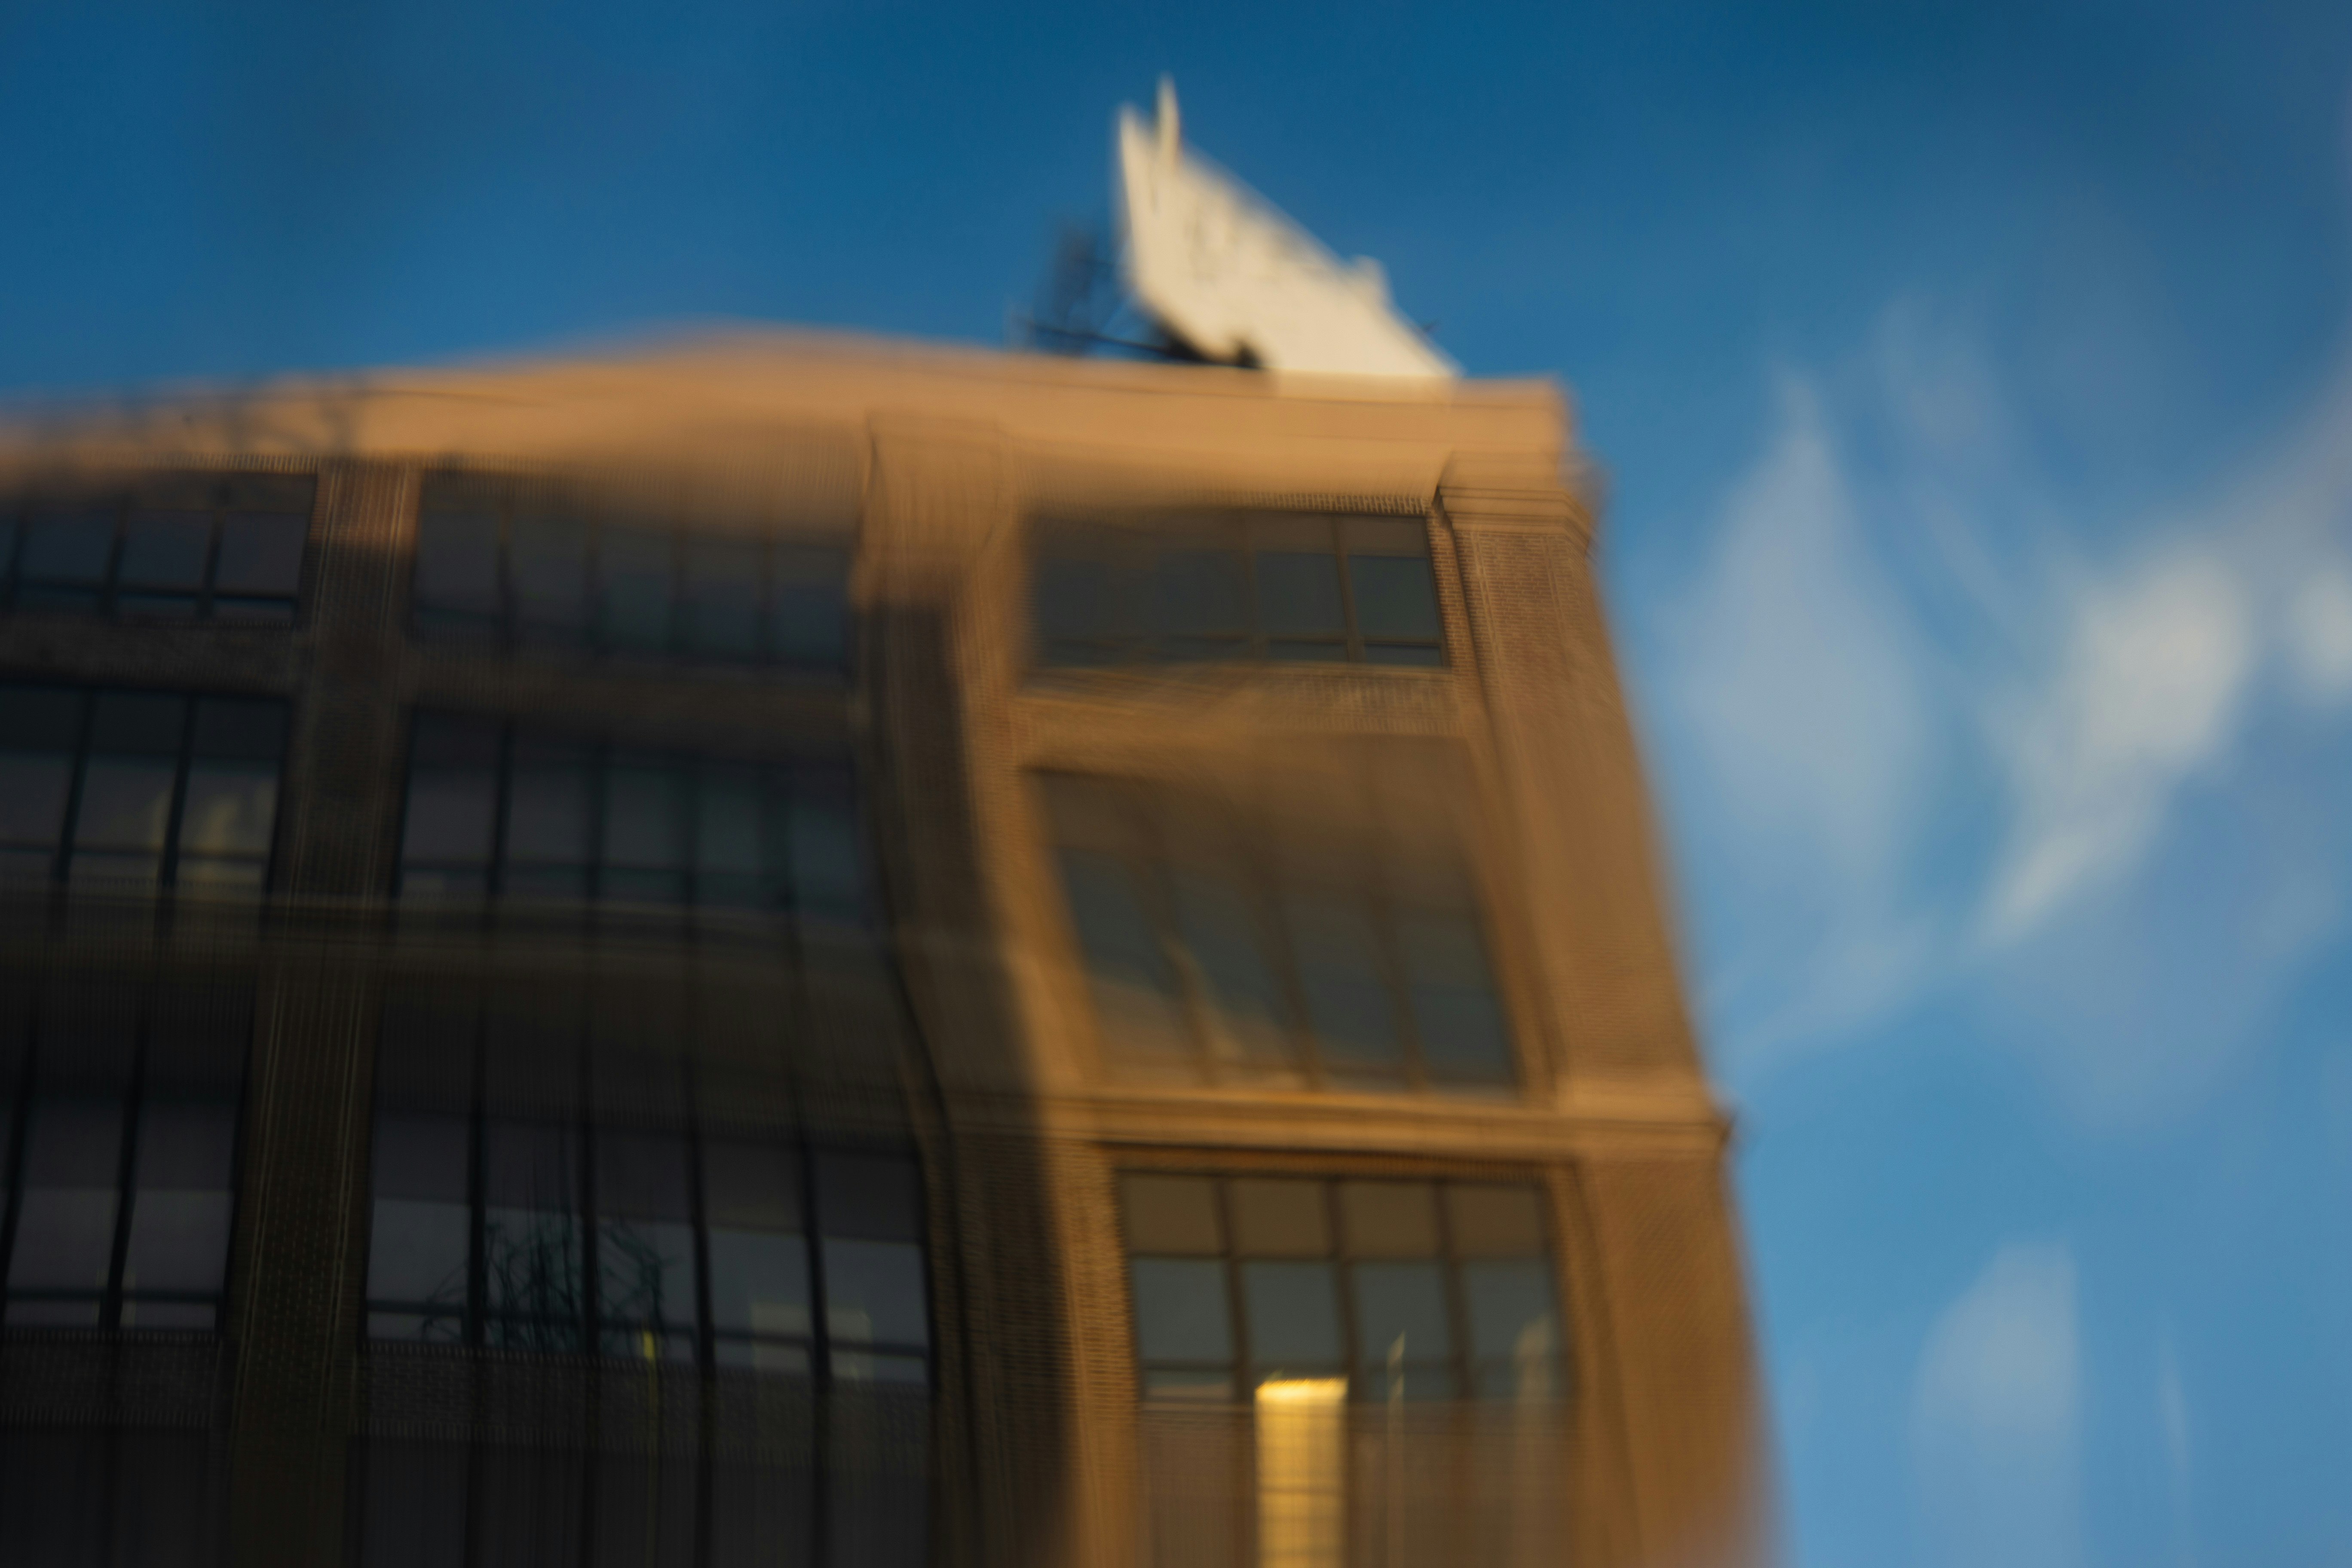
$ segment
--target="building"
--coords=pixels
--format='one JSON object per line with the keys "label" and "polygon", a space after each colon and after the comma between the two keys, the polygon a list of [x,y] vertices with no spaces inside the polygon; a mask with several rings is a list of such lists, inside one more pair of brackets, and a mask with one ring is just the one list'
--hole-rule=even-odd
{"label": "building", "polygon": [[21,419],[0,437],[0,1557],[26,1563],[1704,1563],[1747,1560],[1759,1513],[1759,1417],[1724,1144],[1679,994],[1643,792],[1590,562],[1593,521],[1561,398],[1547,384],[1324,380],[1196,366],[1045,360],[768,335],[545,364],[294,384]]}

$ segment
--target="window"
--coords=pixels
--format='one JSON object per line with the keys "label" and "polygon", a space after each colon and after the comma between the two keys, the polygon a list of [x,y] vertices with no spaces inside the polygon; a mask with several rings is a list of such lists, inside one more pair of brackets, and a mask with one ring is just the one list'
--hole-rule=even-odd
{"label": "window", "polygon": [[584,900],[725,912],[793,911],[848,921],[865,909],[864,879],[850,775],[845,766],[813,762],[751,763],[644,752],[523,731],[496,721],[424,714],[415,723],[398,892],[404,899]]}
{"label": "window", "polygon": [[267,884],[286,722],[286,705],[269,700],[0,685],[0,886],[63,882],[78,889],[257,897]]}
{"label": "window", "polygon": [[1562,1342],[1541,1194],[1534,1185],[1482,1183],[1192,1175],[1129,1171],[1120,1183],[1142,1394],[1148,1401],[1220,1404],[1251,1400],[1268,1384],[1311,1388],[1343,1383],[1358,1402],[1476,1400],[1549,1401],[1560,1392]]}
{"label": "window", "polygon": [[172,473],[146,476],[120,488],[65,488],[0,501],[0,607],[77,615],[290,624],[294,618],[305,543],[314,504],[315,479],[307,475]]}
{"label": "window", "polygon": [[1049,667],[1087,667],[1248,659],[1433,666],[1444,663],[1442,628],[1424,521],[1419,518],[1262,513],[1168,521],[1157,527],[1045,522],[1036,529],[1033,592],[1039,658]]}
{"label": "window", "polygon": [[614,655],[667,656],[823,673],[845,669],[848,658],[847,550],[836,542],[777,536],[771,531],[713,531],[666,518],[630,514],[581,491],[443,473],[426,477],[418,516],[415,583],[415,624],[428,637],[488,640],[509,649],[576,650]]}
{"label": "window", "polygon": [[250,1034],[250,992],[238,987],[163,984],[149,990],[55,981],[46,988],[15,986],[0,1018],[0,1142],[7,1185],[0,1237],[7,1328],[216,1331],[234,1207],[234,1161],[244,1063]]}
{"label": "window", "polygon": [[1514,1061],[1470,883],[1459,859],[1422,837],[1369,832],[1329,839],[1205,796],[1129,782],[1048,774],[1043,781],[1073,928],[1087,971],[1108,1051],[1124,1066],[1166,1068],[1214,1082],[1284,1084],[1360,1089],[1490,1089],[1515,1082]]}
{"label": "window", "polygon": [[789,1374],[817,1384],[929,1388],[929,1342],[919,1168],[904,1152],[816,1144],[776,1125],[718,1120],[696,1097],[693,1067],[666,1028],[631,1037],[606,1006],[589,1012],[562,992],[493,992],[478,1009],[453,1003],[446,984],[396,1001],[386,1012],[374,1122],[373,1228],[368,1274],[368,1331],[373,1339],[604,1356]]}

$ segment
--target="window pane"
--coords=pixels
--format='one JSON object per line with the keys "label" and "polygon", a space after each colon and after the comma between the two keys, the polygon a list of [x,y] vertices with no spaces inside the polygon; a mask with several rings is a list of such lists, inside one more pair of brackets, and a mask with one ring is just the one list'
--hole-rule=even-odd
{"label": "window pane", "polygon": [[52,845],[59,831],[71,775],[71,758],[67,755],[0,751],[0,844]]}
{"label": "window pane", "polygon": [[506,853],[509,862],[547,863],[566,867],[583,866],[589,860],[592,783],[586,756],[569,748],[517,744],[510,785]]}
{"label": "window pane", "polygon": [[599,568],[602,579],[602,628],[606,640],[619,649],[656,652],[669,646],[672,595],[672,541],[667,532],[625,527],[609,527],[600,541]]}
{"label": "window pane", "polygon": [[1380,970],[1377,942],[1369,910],[1359,903],[1336,896],[1298,892],[1287,900],[1292,938],[1309,1016],[1326,1056],[1339,1068],[1389,1067],[1401,1062],[1393,1003]]}
{"label": "window pane", "polygon": [[292,596],[299,587],[303,547],[308,530],[308,517],[233,513],[224,519],[215,589],[223,594]]}
{"label": "window pane", "polygon": [[188,705],[182,698],[147,693],[100,692],[93,704],[89,746],[93,752],[173,758],[178,754]]}
{"label": "window pane", "polygon": [[201,587],[211,543],[212,520],[209,512],[142,511],[133,514],[126,528],[119,575],[122,584],[194,592]]}
{"label": "window pane", "polygon": [[[661,1324],[691,1332],[698,1321],[692,1226],[686,1222],[639,1218],[600,1221],[599,1313],[606,1323]],[[624,1343],[614,1347],[624,1353],[640,1353],[638,1345]]]}
{"label": "window pane", "polygon": [[913,1243],[837,1239],[828,1235],[823,1241],[828,1332],[840,1345],[891,1344],[919,1346],[929,1343],[921,1248]]}
{"label": "window pane", "polygon": [[615,764],[607,771],[603,855],[609,866],[668,869],[682,866],[685,859],[683,783],[674,770],[662,766]]}
{"label": "window pane", "polygon": [[588,616],[588,556],[585,527],[574,518],[520,512],[513,521],[509,556],[516,610],[525,638],[571,643],[584,636]]}
{"label": "window pane", "polygon": [[1425,554],[1410,557],[1351,553],[1349,563],[1359,629],[1367,637],[1437,641],[1441,634],[1441,623],[1430,563]]}
{"label": "window pane", "polygon": [[46,1096],[33,1106],[24,1163],[24,1189],[8,1282],[11,1289],[104,1289],[110,1268],[116,1215],[123,1107],[117,1098]]}
{"label": "window pane", "polygon": [[1110,856],[1065,849],[1060,858],[1071,916],[1086,958],[1104,1029],[1115,1047],[1163,1050],[1185,1039],[1173,973],[1128,867]]}
{"label": "window pane", "polygon": [[1137,1338],[1141,1355],[1148,1362],[1190,1362],[1229,1363],[1234,1357],[1223,1263],[1216,1260],[1137,1258],[1130,1266]]}
{"label": "window pane", "polygon": [[1400,920],[1399,934],[1425,1064],[1433,1076],[1486,1082],[1509,1082],[1515,1076],[1506,1026],[1476,924],[1466,913],[1421,912]]}
{"label": "window pane", "polygon": [[758,652],[764,549],[758,540],[702,537],[687,540],[684,603],[688,639],[695,651],[716,657],[748,658]]}
{"label": "window pane", "polygon": [[219,1291],[226,1258],[232,1204],[231,1171],[236,1121],[234,1105],[156,1103],[152,1101],[142,1110],[137,1174],[123,1282],[124,1290]]}
{"label": "window pane", "polygon": [[110,506],[95,506],[84,508],[53,507],[37,509],[26,523],[19,570],[20,580],[96,584],[104,579],[114,543],[115,512]]}
{"label": "window pane", "polygon": [[494,512],[427,512],[418,517],[415,588],[420,616],[436,624],[489,623],[499,612],[498,552],[499,521]]}
{"label": "window pane", "polygon": [[278,785],[277,770],[268,764],[204,763],[191,766],[183,814],[180,847],[183,857],[266,854],[270,845]]}
{"label": "window pane", "polygon": [[1453,1345],[1442,1266],[1435,1261],[1417,1262],[1359,1263],[1352,1268],[1360,1353],[1368,1372],[1383,1366],[1402,1342],[1402,1356],[1408,1361],[1448,1358]]}
{"label": "window pane", "polygon": [[804,1337],[811,1331],[806,1248],[801,1235],[749,1231],[713,1226],[709,1238],[713,1325],[718,1331]]}
{"label": "window pane", "polygon": [[1120,1176],[1120,1191],[1128,1248],[1133,1254],[1215,1255],[1223,1249],[1213,1184],[1208,1178],[1127,1173]]}
{"label": "window pane", "polygon": [[790,853],[795,903],[804,912],[840,918],[854,918],[863,910],[863,880],[854,809],[847,800],[804,778],[790,806]]}
{"label": "window pane", "polygon": [[1343,1360],[1337,1291],[1331,1266],[1326,1263],[1253,1261],[1240,1264],[1253,1362],[1259,1370],[1300,1372],[1337,1365]]}
{"label": "window pane", "polygon": [[427,769],[420,767],[411,776],[404,839],[404,859],[410,862],[487,862],[490,855],[497,779],[489,769]]}
{"label": "window pane", "polygon": [[282,702],[206,697],[196,703],[192,752],[197,757],[276,763],[282,753],[288,708]]}
{"label": "window pane", "polygon": [[[1475,1261],[1463,1266],[1463,1289],[1467,1304],[1472,1351],[1478,1360],[1509,1374],[1509,1392],[1526,1387],[1531,1373],[1546,1378],[1560,1344],[1549,1261],[1536,1258],[1510,1261]],[[1506,1389],[1482,1367],[1481,1392],[1492,1395]]]}
{"label": "window pane", "polygon": [[170,761],[134,761],[93,757],[86,767],[76,833],[77,847],[160,851],[164,842],[175,771]]}
{"label": "window pane", "polygon": [[1234,1250],[1242,1256],[1321,1257],[1331,1251],[1325,1184],[1309,1179],[1237,1179],[1226,1184],[1234,1233]]}
{"label": "window pane", "polygon": [[1133,626],[1120,617],[1120,585],[1111,564],[1104,560],[1050,553],[1042,555],[1034,563],[1033,586],[1034,610],[1039,636],[1049,650],[1059,641],[1116,639],[1132,635]]}
{"label": "window pane", "polygon": [[800,668],[837,669],[846,664],[849,643],[846,592],[847,557],[845,551],[826,546],[779,544],[774,547],[770,630],[772,650],[783,662]]}
{"label": "window pane", "polygon": [[826,1237],[909,1242],[920,1239],[920,1199],[919,1173],[911,1162],[898,1157],[828,1153],[818,1156],[816,1167],[819,1227]]}
{"label": "window pane", "polygon": [[1256,557],[1259,626],[1268,637],[1341,637],[1346,629],[1338,560],[1327,545],[1310,549],[1261,546]]}
{"label": "window pane", "polygon": [[1364,1181],[1340,1183],[1339,1195],[1346,1249],[1357,1258],[1430,1258],[1439,1252],[1435,1192],[1427,1183]]}
{"label": "window pane", "polygon": [[374,1202],[368,1281],[371,1300],[440,1304],[456,1311],[465,1305],[470,1219],[467,1203],[469,1140],[467,1121],[457,1116],[379,1111],[374,1131]]}
{"label": "window pane", "polygon": [[1152,626],[1159,638],[1161,658],[1202,657],[1202,648],[1228,647],[1237,653],[1248,628],[1244,565],[1238,550],[1201,550],[1169,551],[1156,562],[1150,579]]}
{"label": "window pane", "polygon": [[1179,870],[1171,878],[1179,933],[1231,1041],[1244,1057],[1262,1060],[1288,1060],[1293,1054],[1285,1019],[1287,1013],[1255,903],[1243,889],[1222,879],[1196,870]]}
{"label": "window pane", "polygon": [[698,901],[708,904],[752,908],[765,900],[762,820],[767,806],[759,774],[746,770],[705,771],[698,782],[694,837]]}
{"label": "window pane", "polygon": [[574,1349],[583,1304],[583,1264],[575,1217],[578,1196],[575,1136],[569,1128],[493,1121],[484,1129],[484,1297],[489,1310],[535,1321],[504,1331],[499,1342],[520,1348]]}

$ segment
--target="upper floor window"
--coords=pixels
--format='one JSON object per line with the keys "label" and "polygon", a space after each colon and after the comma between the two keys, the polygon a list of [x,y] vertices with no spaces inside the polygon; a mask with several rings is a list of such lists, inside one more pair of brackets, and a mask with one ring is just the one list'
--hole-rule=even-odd
{"label": "upper floor window", "polygon": [[290,624],[294,618],[316,481],[309,475],[172,473],[144,476],[121,486],[53,489],[0,500],[0,608],[83,615]]}
{"label": "upper floor window", "polygon": [[755,1117],[756,1106],[698,1092],[677,1033],[642,1042],[566,995],[497,991],[466,1007],[457,985],[394,1001],[380,1047],[367,1321],[372,1338],[663,1360],[810,1376],[821,1383],[929,1386],[929,1338],[919,1169],[905,1152],[818,1144]]}
{"label": "upper floor window", "polygon": [[812,761],[759,763],[640,751],[529,731],[498,721],[429,714],[418,716],[414,731],[399,892],[404,899],[583,900],[723,912],[794,912],[851,921],[866,908],[865,882],[851,777],[845,766]]}
{"label": "upper floor window", "polygon": [[415,588],[415,623],[423,636],[487,640],[505,647],[685,658],[816,672],[839,671],[849,658],[848,552],[838,542],[783,537],[738,521],[724,528],[618,510],[578,491],[465,475],[436,474],[425,480],[417,524]]}
{"label": "upper floor window", "polygon": [[[1426,833],[1324,832],[1207,795],[1130,781],[1046,774],[1042,781],[1072,922],[1093,991],[1107,1052],[1123,1068],[1171,1069],[1208,1081],[1370,1089],[1479,1089],[1513,1084],[1515,1062],[1469,876],[1444,837]],[[1327,804],[1335,819],[1351,805],[1340,790]]]}
{"label": "upper floor window", "polygon": [[211,1331],[216,1329],[230,1238],[235,1143],[250,1016],[250,992],[228,985],[163,984],[146,988],[58,983],[0,986],[0,1166],[8,1183],[0,1244],[7,1326]]}
{"label": "upper floor window", "polygon": [[1324,1385],[1360,1400],[1551,1399],[1559,1391],[1562,1340],[1541,1194],[1534,1185],[1488,1183],[1206,1176],[1129,1171],[1119,1183],[1142,1391],[1148,1400],[1231,1402]]}
{"label": "upper floor window", "polygon": [[1038,657],[1047,666],[1113,666],[1252,659],[1434,666],[1444,663],[1442,627],[1424,521],[1419,518],[1263,513],[1156,520],[1129,526],[1045,521],[1035,528],[1033,591]]}
{"label": "upper floor window", "polygon": [[265,887],[275,825],[287,707],[272,700],[0,684],[0,883],[65,882],[79,890],[155,891],[255,896]]}

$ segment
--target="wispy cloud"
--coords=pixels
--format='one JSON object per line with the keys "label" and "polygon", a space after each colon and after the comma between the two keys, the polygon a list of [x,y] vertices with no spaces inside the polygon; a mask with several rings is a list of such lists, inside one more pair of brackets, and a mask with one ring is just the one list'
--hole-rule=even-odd
{"label": "wispy cloud", "polygon": [[2084,1561],[2080,1466],[2080,1369],[2074,1266],[2071,1251],[2063,1244],[2019,1242],[2004,1247],[1935,1323],[1923,1350],[1913,1394],[1912,1445],[1929,1559],[1961,1568],[2063,1568]]}

